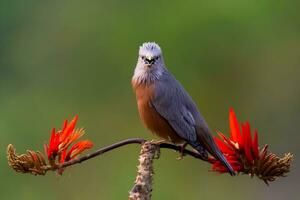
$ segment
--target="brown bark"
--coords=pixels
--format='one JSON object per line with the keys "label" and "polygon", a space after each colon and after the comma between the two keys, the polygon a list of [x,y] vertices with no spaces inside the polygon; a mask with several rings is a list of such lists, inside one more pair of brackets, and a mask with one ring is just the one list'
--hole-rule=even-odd
{"label": "brown bark", "polygon": [[153,181],[153,176],[154,172],[153,165],[153,160],[159,152],[159,145],[149,141],[147,141],[142,145],[139,157],[139,162],[137,174],[134,186],[133,187],[129,193],[129,200],[151,200],[152,189]]}

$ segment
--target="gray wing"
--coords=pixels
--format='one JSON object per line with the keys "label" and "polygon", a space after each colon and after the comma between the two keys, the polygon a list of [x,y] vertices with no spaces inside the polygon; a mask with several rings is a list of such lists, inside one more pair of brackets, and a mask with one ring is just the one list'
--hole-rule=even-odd
{"label": "gray wing", "polygon": [[156,83],[155,88],[155,93],[154,97],[151,102],[151,104],[155,109],[170,125],[180,137],[190,142],[197,142],[197,136],[195,120],[192,114],[188,109],[188,107],[186,104],[186,99],[191,100],[191,99],[184,90],[178,81],[170,74],[164,77]]}
{"label": "gray wing", "polygon": [[231,166],[220,151],[214,141],[207,124],[204,119],[199,112],[195,104],[192,99],[187,93],[178,81],[170,74],[167,71],[162,78],[155,83],[155,93],[153,98],[151,104],[162,117],[165,118],[170,125],[176,132],[180,137],[184,139],[198,151],[198,152],[206,157],[206,150],[216,158],[220,160],[227,168],[232,175],[236,174],[235,173]]}

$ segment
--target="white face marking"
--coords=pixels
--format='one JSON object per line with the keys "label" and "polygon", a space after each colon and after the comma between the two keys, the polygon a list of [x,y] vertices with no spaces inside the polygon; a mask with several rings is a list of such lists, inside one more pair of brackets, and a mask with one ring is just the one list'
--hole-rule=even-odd
{"label": "white face marking", "polygon": [[141,47],[140,45],[139,54],[140,57],[144,56],[144,57],[149,59],[161,56],[161,49],[156,43],[152,42],[146,42],[148,43],[144,43]]}
{"label": "white face marking", "polygon": [[139,55],[133,78],[137,83],[144,83],[146,84],[151,83],[159,78],[162,74],[165,69],[162,56],[161,48],[156,43],[152,42],[148,42],[141,45],[139,51]]}

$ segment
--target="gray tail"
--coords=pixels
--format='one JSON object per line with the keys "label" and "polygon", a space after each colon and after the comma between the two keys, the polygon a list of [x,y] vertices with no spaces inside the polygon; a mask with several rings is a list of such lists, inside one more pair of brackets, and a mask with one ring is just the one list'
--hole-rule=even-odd
{"label": "gray tail", "polygon": [[215,158],[221,161],[223,165],[227,168],[231,176],[235,176],[236,174],[233,169],[232,167],[221,152],[220,151],[218,148],[219,147],[215,147],[218,149],[215,149],[213,153],[211,153]]}
{"label": "gray tail", "polygon": [[235,176],[236,174],[232,167],[221,152],[220,151],[213,141],[213,145],[209,145],[211,146],[208,148],[207,147],[205,148],[200,144],[199,143],[195,144],[191,144],[191,146],[195,148],[203,158],[208,158],[207,151],[213,156],[217,159],[222,162],[222,163],[228,170],[231,176]]}
{"label": "gray tail", "polygon": [[197,151],[201,150],[199,146],[203,149],[203,147],[214,157],[223,163],[223,164],[228,170],[231,176],[234,176],[235,174],[234,170],[221,152],[217,145],[216,144],[212,136],[209,132],[208,130],[205,130],[200,127],[199,126],[197,130],[198,140],[198,144],[194,145],[192,145]]}

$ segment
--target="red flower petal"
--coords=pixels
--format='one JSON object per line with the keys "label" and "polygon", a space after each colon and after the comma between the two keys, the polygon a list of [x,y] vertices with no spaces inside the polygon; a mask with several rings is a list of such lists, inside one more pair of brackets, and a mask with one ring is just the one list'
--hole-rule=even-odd
{"label": "red flower petal", "polygon": [[228,154],[232,154],[236,152],[229,146],[223,142],[223,141],[216,137],[214,137],[214,139],[218,147],[221,151],[223,153]]}
{"label": "red flower petal", "polygon": [[253,164],[253,158],[251,150],[252,144],[251,134],[250,130],[250,126],[248,122],[244,123],[246,124],[242,124],[243,137],[244,141],[244,150],[247,161],[251,164]]}
{"label": "red flower petal", "polygon": [[63,125],[67,127],[64,128],[64,130],[61,134],[60,139],[61,142],[65,140],[70,134],[72,134],[73,131],[76,125],[76,123],[78,119],[78,115],[76,115],[73,119],[68,125]]}
{"label": "red flower petal", "polygon": [[59,147],[58,145],[60,151],[61,151],[68,148],[71,143],[72,143],[79,138],[84,134],[84,129],[81,129],[77,130],[71,132],[73,133],[67,136],[69,137],[67,137],[62,141],[60,142]]}
{"label": "red flower petal", "polygon": [[[75,126],[78,119],[78,118],[77,114],[71,121],[69,124],[67,120],[64,121],[64,125],[63,126],[62,131],[56,131],[53,127],[49,141],[49,144],[45,144],[44,147],[46,153],[48,157],[48,160],[51,166],[55,166],[62,163],[66,162],[72,159],[81,153],[85,150],[90,148],[93,146],[92,142],[88,141],[89,140],[78,142],[74,145],[72,147],[70,151],[67,150],[70,145],[84,134],[84,129],[79,129],[75,130]],[[62,169],[58,169],[57,171],[59,175],[60,173],[61,175],[64,170]],[[35,159],[37,158],[32,158]]]}
{"label": "red flower petal", "polygon": [[77,142],[77,143],[73,145],[67,155],[68,160],[69,159],[73,159],[74,158],[85,150],[86,150],[93,147],[93,143],[92,142],[88,140],[84,140],[84,141]]}
{"label": "red flower petal", "polygon": [[[229,115],[230,131],[231,138],[227,138],[225,135],[220,132],[218,132],[220,138],[214,138],[215,142],[226,158],[229,163],[236,172],[244,172],[245,168],[251,167],[254,165],[255,159],[264,159],[267,154],[267,145],[262,149],[260,151],[258,144],[258,134],[256,130],[254,131],[253,140],[252,139],[251,130],[249,122],[239,125],[235,113],[231,107]],[[228,172],[227,168],[223,166],[221,162],[217,160],[211,160],[212,170],[222,173]]]}
{"label": "red flower petal", "polygon": [[236,148],[232,142],[232,140],[228,139],[223,133],[219,132],[218,133],[218,134],[227,144],[233,148]]}
{"label": "red flower petal", "polygon": [[55,145],[56,135],[55,128],[53,128],[51,133],[49,145],[51,147]]}
{"label": "red flower petal", "polygon": [[236,117],[234,110],[231,108],[230,107],[229,117],[230,131],[232,140],[239,143],[241,140],[241,136],[242,138],[241,134],[237,118]]}
{"label": "red flower petal", "polygon": [[47,154],[48,158],[52,157],[50,156],[57,153],[58,149],[58,135],[55,131],[55,128],[53,128],[51,134],[49,145],[49,147],[47,144]]}
{"label": "red flower petal", "polygon": [[60,163],[64,163],[66,159],[67,153],[66,149],[64,150],[63,150],[60,156]]}
{"label": "red flower petal", "polygon": [[64,123],[63,127],[62,132],[64,132],[68,124],[68,120],[65,120]]}

